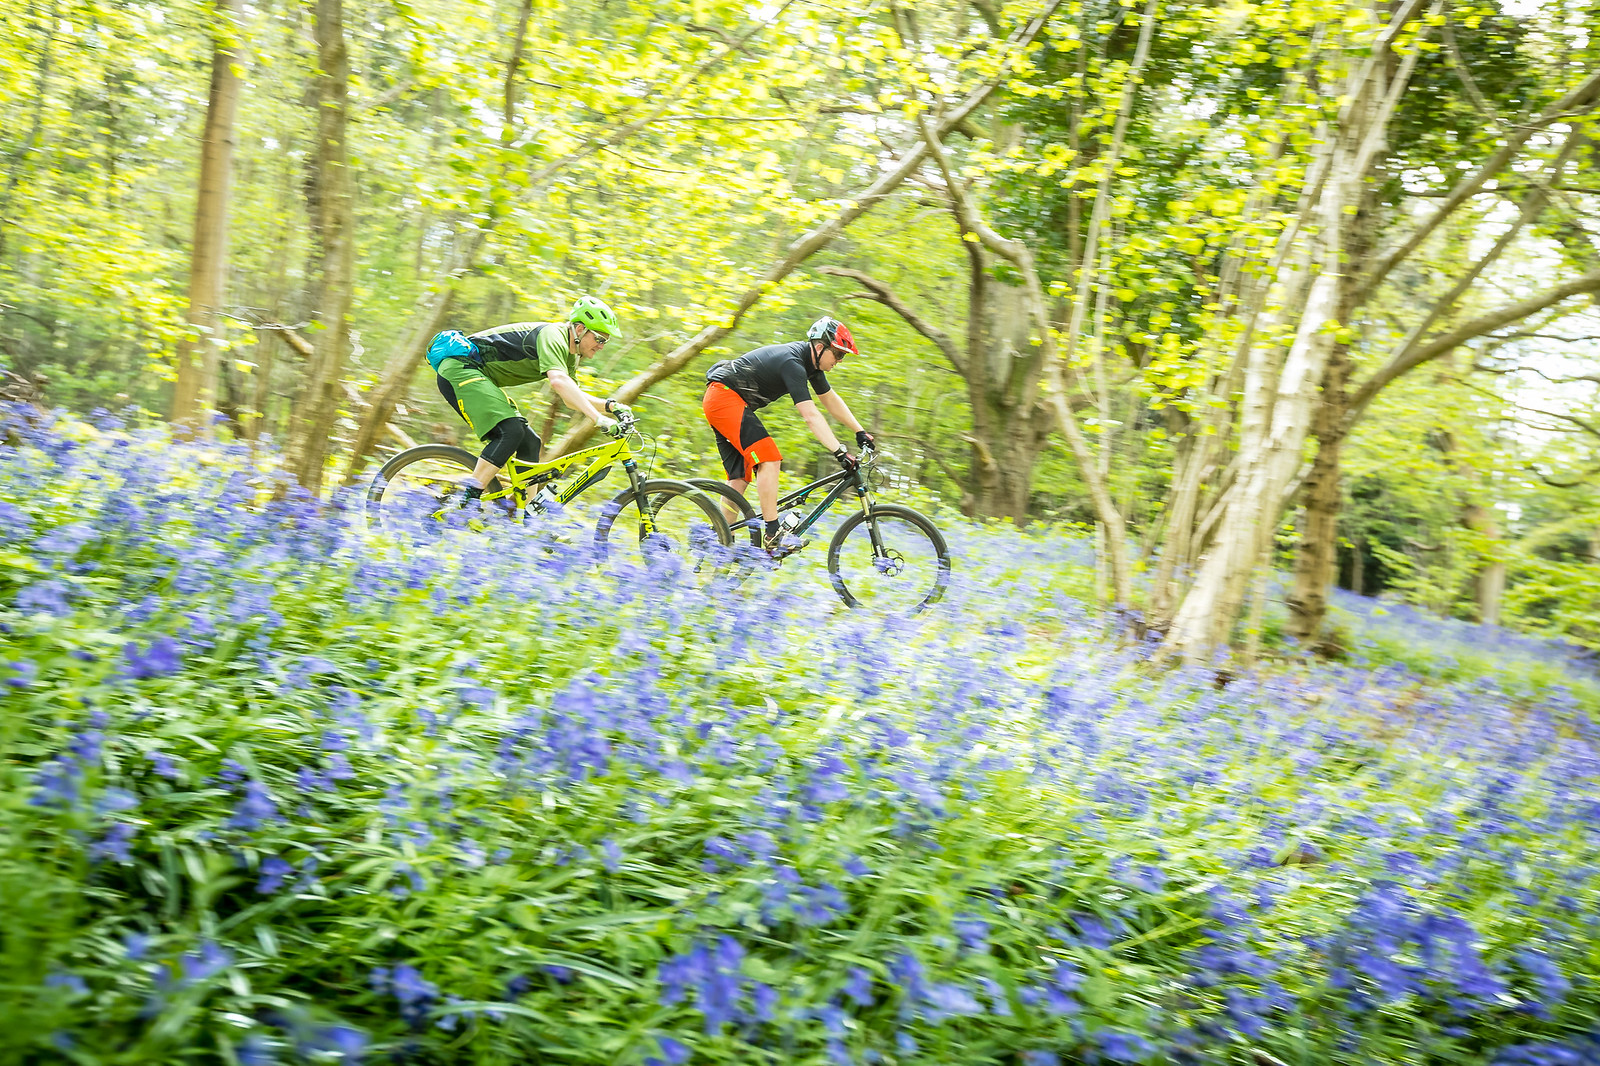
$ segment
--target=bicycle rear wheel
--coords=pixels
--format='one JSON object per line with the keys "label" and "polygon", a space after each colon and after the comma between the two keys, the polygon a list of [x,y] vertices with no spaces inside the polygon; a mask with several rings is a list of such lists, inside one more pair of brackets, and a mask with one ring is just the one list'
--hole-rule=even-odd
{"label": "bicycle rear wheel", "polygon": [[687,478],[685,483],[703,491],[723,505],[725,518],[730,507],[738,516],[730,520],[730,525],[749,524],[740,529],[734,531],[735,541],[742,540],[746,534],[751,545],[758,549],[762,547],[762,525],[756,520],[759,513],[746,497],[737,492],[726,482],[708,478]]}
{"label": "bicycle rear wheel", "polygon": [[829,544],[827,567],[833,587],[847,606],[896,613],[917,613],[940,600],[950,580],[951,564],[947,542],[928,517],[900,505],[876,505],[868,512],[856,512],[843,522]]}
{"label": "bicycle rear wheel", "polygon": [[517,509],[503,482],[497,477],[484,492],[488,499],[475,503],[465,499],[463,484],[476,466],[477,458],[462,448],[431,443],[405,450],[386,462],[369,487],[366,500],[368,519],[386,532],[434,533],[441,527],[471,528],[475,522],[507,523],[514,518]]}
{"label": "bicycle rear wheel", "polygon": [[616,497],[603,508],[595,533],[595,551],[600,558],[625,558],[653,569],[672,571],[697,581],[715,576],[723,568],[733,538],[720,506],[703,492],[683,482],[659,479],[642,483],[641,490],[645,506],[639,507],[639,495],[632,488]]}

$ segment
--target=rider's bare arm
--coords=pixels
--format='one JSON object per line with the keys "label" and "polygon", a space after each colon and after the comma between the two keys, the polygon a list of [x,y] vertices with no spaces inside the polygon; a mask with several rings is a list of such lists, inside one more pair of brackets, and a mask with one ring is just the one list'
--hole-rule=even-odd
{"label": "rider's bare arm", "polygon": [[566,371],[559,369],[550,369],[545,376],[553,391],[568,407],[601,426],[609,425],[614,421],[602,412],[602,402],[584,393]]}
{"label": "rider's bare arm", "polygon": [[842,397],[837,390],[831,390],[820,395],[817,399],[827,411],[835,420],[845,425],[854,432],[860,432],[864,428],[851,412]]}
{"label": "rider's bare arm", "polygon": [[[813,400],[805,400],[796,404],[795,408],[818,441],[830,452],[837,452],[841,446],[824,416]],[[824,398],[834,394],[830,392],[823,394]]]}

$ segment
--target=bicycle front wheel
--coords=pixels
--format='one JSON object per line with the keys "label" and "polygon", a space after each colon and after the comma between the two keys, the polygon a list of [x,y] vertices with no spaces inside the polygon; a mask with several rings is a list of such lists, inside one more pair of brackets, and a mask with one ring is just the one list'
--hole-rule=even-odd
{"label": "bicycle front wheel", "polygon": [[855,512],[840,525],[829,546],[827,567],[834,589],[847,606],[896,613],[917,613],[941,599],[949,582],[951,566],[948,544],[930,519],[912,509],[897,505],[876,505],[867,512]]}
{"label": "bicycle front wheel", "polygon": [[405,450],[386,462],[368,488],[366,503],[368,519],[386,532],[435,532],[441,527],[469,527],[476,521],[506,522],[514,518],[515,506],[498,478],[484,492],[491,498],[474,503],[465,499],[463,485],[476,465],[476,457],[462,448],[430,443]]}
{"label": "bicycle front wheel", "polygon": [[713,577],[724,563],[733,538],[720,506],[699,490],[683,482],[659,479],[642,483],[640,494],[631,489],[617,496],[604,507],[595,531],[595,546],[598,557],[626,557],[655,569],[669,569],[696,579]]}

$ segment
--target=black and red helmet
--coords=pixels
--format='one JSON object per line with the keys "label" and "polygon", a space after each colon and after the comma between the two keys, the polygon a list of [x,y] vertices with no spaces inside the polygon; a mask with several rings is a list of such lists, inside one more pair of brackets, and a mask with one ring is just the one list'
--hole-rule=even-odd
{"label": "black and red helmet", "polygon": [[842,323],[831,317],[825,316],[816,321],[809,327],[807,335],[809,340],[820,340],[830,346],[855,355],[859,355],[859,351],[848,328]]}

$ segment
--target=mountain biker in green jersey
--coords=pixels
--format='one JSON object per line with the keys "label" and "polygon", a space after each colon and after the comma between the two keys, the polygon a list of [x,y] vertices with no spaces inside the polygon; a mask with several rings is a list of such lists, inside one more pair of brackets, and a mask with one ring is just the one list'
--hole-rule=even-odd
{"label": "mountain biker in green jersey", "polygon": [[619,330],[613,310],[595,296],[582,296],[575,302],[565,322],[507,324],[469,335],[449,330],[434,336],[428,354],[440,393],[486,444],[466,486],[467,499],[478,498],[512,456],[527,464],[538,463],[543,443],[505,391],[506,387],[544,380],[569,408],[617,436],[618,420],[607,416],[628,414],[629,407],[608,399],[602,401],[583,392],[575,381],[580,362],[593,357]]}

